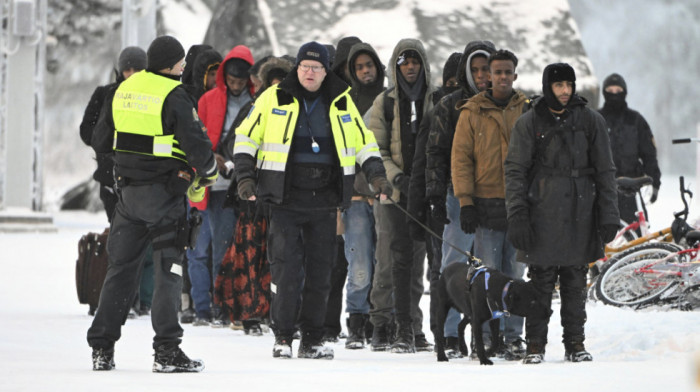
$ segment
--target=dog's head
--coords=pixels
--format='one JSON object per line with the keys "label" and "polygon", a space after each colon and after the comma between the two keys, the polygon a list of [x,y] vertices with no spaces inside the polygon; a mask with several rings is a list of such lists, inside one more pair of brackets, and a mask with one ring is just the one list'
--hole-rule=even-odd
{"label": "dog's head", "polygon": [[546,296],[534,287],[531,283],[518,280],[515,280],[511,285],[505,298],[505,302],[509,312],[516,315],[524,317],[531,317],[541,319],[545,319],[551,316],[552,312],[551,308],[547,305]]}

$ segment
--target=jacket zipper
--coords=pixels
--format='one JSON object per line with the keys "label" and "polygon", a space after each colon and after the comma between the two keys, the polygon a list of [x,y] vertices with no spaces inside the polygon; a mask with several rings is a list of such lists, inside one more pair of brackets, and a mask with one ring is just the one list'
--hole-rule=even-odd
{"label": "jacket zipper", "polygon": [[356,118],[355,117],[355,121],[358,128],[359,129],[362,136],[362,139],[363,147],[366,143],[365,136],[365,132],[363,128],[360,124],[359,120]]}
{"label": "jacket zipper", "polygon": [[348,147],[347,146],[346,138],[340,115],[337,115],[337,119],[340,127],[341,133],[343,137],[343,143],[346,151]]}
{"label": "jacket zipper", "polygon": [[261,114],[262,113],[259,113],[256,120],[251,127],[249,131],[248,136],[249,137],[251,136],[253,131],[255,127],[255,126],[260,124]]}
{"label": "jacket zipper", "polygon": [[293,115],[293,112],[290,112],[288,118],[285,128],[285,131],[283,135],[283,144],[286,144],[287,139],[288,140],[287,136],[291,119]]}

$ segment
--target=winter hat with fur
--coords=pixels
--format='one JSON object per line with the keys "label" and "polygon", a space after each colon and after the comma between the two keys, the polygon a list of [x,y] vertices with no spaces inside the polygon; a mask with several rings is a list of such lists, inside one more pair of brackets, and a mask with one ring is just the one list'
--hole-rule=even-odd
{"label": "winter hat with fur", "polygon": [[139,47],[134,46],[130,46],[122,50],[119,57],[118,62],[118,69],[120,73],[133,68],[137,71],[140,71],[146,68],[147,64],[147,56],[145,51]]}
{"label": "winter hat with fur", "polygon": [[558,111],[564,108],[559,102],[552,90],[551,85],[556,82],[564,81],[568,81],[572,82],[572,88],[571,95],[573,96],[576,91],[576,83],[575,85],[576,78],[574,69],[568,63],[554,63],[548,65],[543,71],[542,87],[543,95],[549,107],[554,110]]}
{"label": "winter hat with fur", "polygon": [[185,57],[185,53],[184,49],[178,40],[171,36],[160,36],[153,41],[150,45],[147,52],[148,62],[147,70],[153,72],[159,71],[163,69],[171,68],[179,61]]}

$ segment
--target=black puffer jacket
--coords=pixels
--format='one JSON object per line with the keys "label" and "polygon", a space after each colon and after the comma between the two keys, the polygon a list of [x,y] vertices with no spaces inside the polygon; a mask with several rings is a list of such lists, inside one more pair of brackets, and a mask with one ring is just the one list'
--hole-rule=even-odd
{"label": "black puffer jacket", "polygon": [[495,52],[495,46],[490,41],[472,41],[466,45],[458,67],[457,78],[460,89],[442,98],[436,106],[426,145],[426,157],[425,176],[426,194],[427,198],[436,197],[445,198],[451,177],[451,152],[456,125],[461,111],[456,108],[463,105],[467,99],[479,93],[476,87],[469,80],[466,69],[471,60],[471,55],[476,51],[481,50],[491,53]]}
{"label": "black puffer jacket", "polygon": [[[101,112],[106,100],[111,102],[117,88],[123,79],[122,76],[119,81],[104,86],[100,86],[95,89],[85,110],[83,118],[80,127],[80,136],[82,140],[86,145],[91,146],[92,142],[93,133],[98,121]],[[114,184],[113,169],[114,164],[112,152],[96,152],[96,157],[97,167],[93,175],[93,179],[104,186],[111,186]]]}
{"label": "black puffer jacket", "polygon": [[201,45],[194,45],[190,47],[185,57],[186,64],[182,74],[181,79],[183,86],[189,94],[190,93],[195,99],[195,103],[197,102],[201,93],[197,94],[196,92],[194,72],[195,65],[195,61],[199,54],[213,48],[209,45],[203,44]]}
{"label": "black puffer jacket", "polygon": [[539,98],[533,104],[534,108],[521,116],[514,126],[505,163],[506,203],[508,218],[525,212],[536,236],[533,246],[527,251],[518,250],[516,260],[527,264],[568,266],[589,263],[603,256],[603,244],[597,229],[605,225],[617,225],[619,221],[614,166],[604,119],[597,112],[586,107],[586,101],[574,93],[565,112],[557,118],[548,108],[545,98]]}

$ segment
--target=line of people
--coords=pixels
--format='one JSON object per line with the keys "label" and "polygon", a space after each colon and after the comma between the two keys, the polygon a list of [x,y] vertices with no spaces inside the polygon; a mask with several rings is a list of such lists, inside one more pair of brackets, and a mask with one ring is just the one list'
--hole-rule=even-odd
{"label": "line of people", "polygon": [[[263,322],[274,331],[273,358],[292,358],[292,340],[299,338],[298,358],[334,358],[334,350],[327,343],[339,340],[343,285],[346,293],[346,348],[403,353],[433,350],[425,334],[420,305],[427,257],[431,296],[430,325],[434,332],[434,287],[442,270],[453,262],[468,262],[468,252],[516,280],[528,275],[549,302],[557,279],[561,290],[563,339],[569,361],[592,360],[584,345],[586,264],[602,255],[603,244],[613,238],[619,224],[613,160],[606,121],[575,93],[575,72],[568,64],[554,63],[543,70],[542,97],[530,98],[512,86],[517,79],[518,56],[485,40],[472,41],[446,60],[439,89],[433,86],[427,52],[419,39],[400,39],[385,67],[372,46],[356,37],[344,37],[336,48],[311,41],[301,46],[296,56],[266,57],[256,63],[249,48],[239,44],[224,57],[207,45],[194,45],[186,55],[176,38],[158,37],[148,49],[146,67],[133,82],[115,84],[101,106],[89,144],[105,158],[97,170],[114,170],[116,207],[110,217],[109,270],[93,325],[88,332],[95,371],[114,368],[114,347],[146,248],[152,243],[156,286],[153,294],[154,372],[202,371],[204,362],[190,359],[178,348],[183,333],[178,321],[215,327],[242,320],[245,332],[260,336]],[[526,320],[513,315],[502,320],[498,335],[502,342],[494,351],[505,359],[537,364],[544,359],[548,320]],[[456,311],[448,317],[444,331],[448,356],[459,357]],[[655,167],[655,149],[644,158],[645,167]],[[606,87],[606,100],[619,98]],[[656,165],[655,195],[660,183]],[[248,290],[245,297],[230,292]]]}

